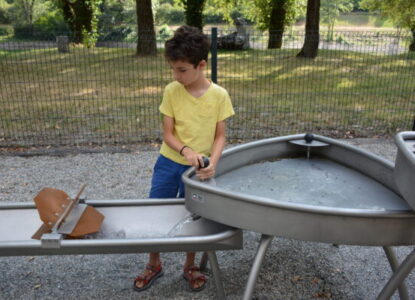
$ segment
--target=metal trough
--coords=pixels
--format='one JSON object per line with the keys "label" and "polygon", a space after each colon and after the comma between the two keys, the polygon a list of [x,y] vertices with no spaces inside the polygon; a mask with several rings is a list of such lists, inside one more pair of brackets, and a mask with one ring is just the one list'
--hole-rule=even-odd
{"label": "metal trough", "polygon": [[[405,152],[405,165],[412,162],[397,174],[392,163],[369,152],[323,136],[307,136],[301,134],[262,140],[242,145],[224,152],[214,180],[201,182],[195,176],[192,168],[182,176],[186,186],[186,209],[207,218],[227,225],[263,233],[245,290],[244,299],[251,299],[260,266],[273,236],[292,238],[301,240],[342,244],[374,246],[383,246],[393,271],[399,267],[390,246],[409,245],[415,244],[415,215],[402,189],[414,188],[413,180],[415,172],[414,154]],[[379,297],[383,299],[399,285],[400,297],[407,300],[408,296],[402,282],[407,273],[396,276],[394,286],[386,287],[387,292],[382,291]],[[401,186],[399,176],[410,176],[410,183]],[[409,133],[401,135],[407,140],[403,144],[408,148]],[[411,262],[407,262],[405,272],[409,267]],[[413,190],[407,194],[414,195]],[[413,133],[411,141],[415,141]],[[414,208],[415,203],[409,202]]]}
{"label": "metal trough", "polygon": [[0,208],[0,256],[41,255],[88,254],[128,253],[157,252],[207,251],[217,289],[218,297],[222,300],[225,296],[220,277],[220,273],[215,252],[217,250],[242,249],[242,231],[204,218],[192,216],[185,208],[183,199],[144,199],[142,200],[90,200],[85,202],[95,208],[105,216],[100,232],[89,236],[84,239],[59,239],[53,243],[43,240],[31,240],[32,233],[42,224],[34,204],[30,203],[1,203]]}

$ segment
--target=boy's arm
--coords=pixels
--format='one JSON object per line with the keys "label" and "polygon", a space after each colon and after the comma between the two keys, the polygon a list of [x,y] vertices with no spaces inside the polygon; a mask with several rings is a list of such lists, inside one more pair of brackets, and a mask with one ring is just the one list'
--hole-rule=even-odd
{"label": "boy's arm", "polygon": [[217,123],[216,128],[214,143],[213,143],[211,155],[210,160],[211,163],[216,167],[226,143],[226,124],[224,120]]}
{"label": "boy's arm", "polygon": [[191,165],[195,167],[198,167],[203,164],[203,160],[202,155],[196,152],[192,149],[188,147],[182,148],[185,146],[178,138],[174,136],[173,131],[174,133],[174,118],[164,115],[163,116],[163,139],[166,144],[171,148],[179,152],[182,150],[182,154]]}
{"label": "boy's arm", "polygon": [[209,166],[207,168],[196,170],[196,175],[202,179],[206,179],[210,178],[214,176],[216,167],[226,143],[226,124],[225,120],[218,122],[216,126],[215,137],[212,149]]}

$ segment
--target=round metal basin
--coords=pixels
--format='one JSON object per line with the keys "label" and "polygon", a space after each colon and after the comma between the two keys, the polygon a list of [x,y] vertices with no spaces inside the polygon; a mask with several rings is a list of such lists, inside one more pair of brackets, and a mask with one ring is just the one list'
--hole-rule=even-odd
{"label": "round metal basin", "polygon": [[186,209],[204,217],[227,225],[271,235],[320,242],[361,245],[409,245],[415,243],[415,214],[400,194],[394,179],[394,165],[390,162],[364,150],[321,136],[315,136],[312,142],[306,142],[303,134],[262,140],[242,145],[225,151],[217,169],[216,177],[212,180],[201,182],[195,176],[193,168],[182,175],[186,188]]}

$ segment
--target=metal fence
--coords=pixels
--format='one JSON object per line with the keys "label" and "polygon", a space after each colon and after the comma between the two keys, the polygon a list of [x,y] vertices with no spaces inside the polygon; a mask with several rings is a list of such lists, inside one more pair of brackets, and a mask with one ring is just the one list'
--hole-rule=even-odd
{"label": "metal fence", "polygon": [[[281,49],[267,49],[268,34],[246,30],[244,37],[248,50],[229,50],[229,44],[242,36],[233,31],[218,30],[218,48],[228,48],[214,53],[213,65],[206,71],[208,76],[214,75],[220,85],[226,88],[231,96],[236,114],[228,123],[228,135],[231,141],[242,141],[301,132],[312,132],[334,137],[366,137],[389,136],[399,130],[412,130],[415,107],[415,54],[408,51],[412,36],[406,32],[321,32],[318,57],[314,59],[304,59],[296,57],[303,44],[304,32],[291,30],[284,33]],[[158,56],[139,57],[135,55],[136,42],[102,39],[92,49],[70,43],[66,53],[65,48],[58,50],[55,36],[48,40],[41,38],[28,40],[0,39],[0,147],[25,146],[107,144],[118,144],[159,141],[161,136],[160,117],[158,110],[164,86],[172,80],[169,68],[163,56],[163,43],[167,36],[157,35]]]}

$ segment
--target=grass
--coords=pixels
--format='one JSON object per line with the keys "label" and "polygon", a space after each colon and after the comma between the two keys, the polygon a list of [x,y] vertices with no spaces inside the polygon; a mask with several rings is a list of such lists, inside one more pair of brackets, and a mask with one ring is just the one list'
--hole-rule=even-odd
{"label": "grass", "polygon": [[349,13],[340,15],[336,23],[337,26],[346,27],[355,27],[360,29],[360,31],[363,27],[374,28],[393,28],[394,24],[390,20],[383,17],[379,15],[360,12],[354,13],[353,12]]}
{"label": "grass", "polygon": [[[245,140],[298,132],[311,131],[336,137],[387,135],[412,126],[415,108],[415,55],[404,54],[392,56],[334,50],[322,50],[315,60],[299,59],[294,56],[299,50],[284,49],[280,50],[253,50],[219,53],[218,76],[219,83],[229,91],[237,114],[229,123],[231,140],[241,139]],[[161,51],[156,57],[138,58],[134,56],[134,49],[120,48],[100,48],[88,49],[77,47],[67,54],[60,54],[54,49],[0,51],[0,144],[83,144],[104,139],[114,142],[146,141],[159,139],[160,129],[158,106],[161,100],[164,86],[172,79]]]}

